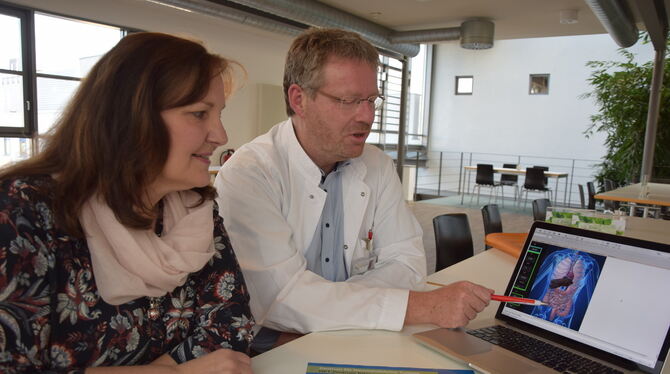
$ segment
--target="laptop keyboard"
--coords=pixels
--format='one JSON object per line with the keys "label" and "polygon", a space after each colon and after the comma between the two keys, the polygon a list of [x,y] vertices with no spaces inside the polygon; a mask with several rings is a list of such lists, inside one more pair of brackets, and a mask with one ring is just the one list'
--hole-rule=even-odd
{"label": "laptop keyboard", "polygon": [[468,330],[467,333],[509,350],[515,353],[562,373],[592,373],[596,374],[604,373],[608,374],[613,373],[624,373],[574,353],[500,325],[493,326],[474,330]]}

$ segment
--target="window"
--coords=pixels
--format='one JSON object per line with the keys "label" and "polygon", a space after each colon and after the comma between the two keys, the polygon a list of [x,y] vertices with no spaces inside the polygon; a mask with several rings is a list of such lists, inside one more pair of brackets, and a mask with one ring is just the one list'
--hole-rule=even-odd
{"label": "window", "polygon": [[367,142],[377,144],[384,150],[389,146],[394,149],[397,144],[400,119],[400,110],[402,83],[402,61],[395,58],[381,55],[378,73],[378,83],[382,94],[385,98],[382,108],[376,112],[374,121],[372,126],[372,130]]}
{"label": "window", "polygon": [[25,42],[23,36],[27,30],[28,14],[25,12],[0,8],[0,33],[2,37],[2,46],[0,50],[0,131],[3,135],[18,136],[30,133],[29,124],[25,107],[30,100],[25,89],[26,83],[30,78],[25,74],[29,72],[28,63],[28,46]]}
{"label": "window", "polygon": [[529,95],[547,95],[549,90],[549,74],[531,74],[529,81]]}
{"label": "window", "polygon": [[29,138],[7,137],[3,137],[0,143],[1,150],[0,151],[0,165],[4,165],[8,163],[26,159],[32,154],[32,140]]}
{"label": "window", "polygon": [[[400,124],[400,113],[402,82],[403,61],[396,58],[382,55],[380,59],[380,65],[378,73],[378,83],[382,94],[385,98],[383,107],[376,112],[375,119],[367,142],[377,145],[389,153],[395,160],[398,141],[398,136]],[[425,72],[427,63],[427,46],[422,44],[419,54],[410,60],[410,83],[407,98],[407,108],[406,135],[405,139],[409,157],[417,149],[425,150],[427,143],[427,125],[424,120],[425,94]]]}
{"label": "window", "polygon": [[[38,130],[39,134],[43,134],[49,130],[78,86],[80,81],[97,61],[123,37],[124,33],[121,29],[104,25],[58,17],[40,13],[35,13],[35,38],[37,85]],[[64,39],[70,42],[63,43]]]}
{"label": "window", "polygon": [[455,95],[473,95],[473,76],[455,76]]}
{"label": "window", "polygon": [[429,92],[425,81],[431,77],[427,76],[427,64],[431,55],[428,49],[429,45],[421,45],[419,54],[410,60],[411,65],[411,78],[409,83],[408,114],[406,129],[406,143],[409,149],[412,146],[420,146],[425,147],[427,144],[427,129],[428,123],[426,113],[428,109],[427,103]]}
{"label": "window", "polygon": [[[38,146],[37,135],[46,133],[52,126],[77,88],[80,81],[100,57],[110,49],[126,34],[127,30],[116,27],[57,16],[39,12],[32,12],[28,9],[0,6],[0,32],[3,36],[2,45],[0,49],[0,136],[3,140],[0,144],[0,165],[30,157]],[[34,48],[34,59],[29,56]]]}

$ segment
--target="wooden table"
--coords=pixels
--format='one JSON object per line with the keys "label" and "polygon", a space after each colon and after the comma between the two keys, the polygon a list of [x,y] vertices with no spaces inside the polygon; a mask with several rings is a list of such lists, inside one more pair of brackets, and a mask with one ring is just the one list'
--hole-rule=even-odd
{"label": "wooden table", "polygon": [[[565,178],[565,187],[563,204],[565,204],[567,200],[568,180],[569,173],[563,172],[545,171],[544,174],[547,177],[556,179],[556,182],[554,192],[554,202],[557,202],[559,178]],[[472,171],[476,171],[477,166],[468,165],[463,167],[467,174],[467,178],[462,178],[462,186],[461,191],[463,191],[461,198],[461,204],[463,204],[465,192],[469,191],[470,179],[470,175]],[[524,175],[526,174],[526,169],[518,169],[498,167],[494,167],[494,173]],[[466,185],[466,179],[467,181],[467,188]]]}
{"label": "wooden table", "polygon": [[670,206],[670,184],[654,183],[647,183],[648,193],[644,197],[641,193],[642,189],[642,185],[639,183],[622,187],[593,196],[597,199],[623,202],[627,202],[639,204],[665,206]]}
{"label": "wooden table", "polygon": [[490,246],[498,249],[502,251],[515,257],[518,257],[520,254],[527,237],[528,233],[492,233],[485,236],[485,243]]}

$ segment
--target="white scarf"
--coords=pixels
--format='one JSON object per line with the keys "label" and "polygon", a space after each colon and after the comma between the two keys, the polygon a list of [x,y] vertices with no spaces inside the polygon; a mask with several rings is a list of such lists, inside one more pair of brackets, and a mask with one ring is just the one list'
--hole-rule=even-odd
{"label": "white scarf", "polygon": [[104,301],[113,305],[119,305],[144,296],[155,297],[162,296],[184,284],[189,274],[200,270],[214,255],[213,234],[213,201],[208,201],[194,208],[190,208],[200,199],[200,195],[192,191],[184,191],[167,194],[164,199],[164,234],[160,237],[151,230],[141,230],[129,228],[120,223],[109,206],[96,195],[90,198],[83,206],[79,219],[86,235],[87,244],[91,255],[93,272],[99,293]]}

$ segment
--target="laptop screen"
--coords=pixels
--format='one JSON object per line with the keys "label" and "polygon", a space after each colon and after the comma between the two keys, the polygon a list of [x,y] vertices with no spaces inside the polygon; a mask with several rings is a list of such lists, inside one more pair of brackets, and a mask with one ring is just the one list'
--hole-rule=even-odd
{"label": "laptop screen", "polygon": [[504,320],[516,320],[620,357],[647,368],[654,368],[667,352],[670,330],[670,246],[622,237],[544,223],[536,223],[532,228],[507,289],[507,295],[536,299],[549,305],[538,306],[503,303],[498,311],[498,317]]}

